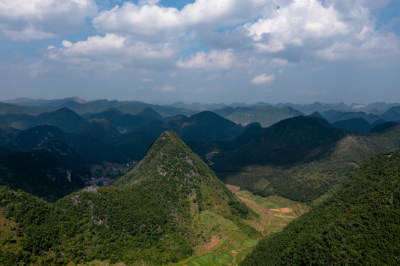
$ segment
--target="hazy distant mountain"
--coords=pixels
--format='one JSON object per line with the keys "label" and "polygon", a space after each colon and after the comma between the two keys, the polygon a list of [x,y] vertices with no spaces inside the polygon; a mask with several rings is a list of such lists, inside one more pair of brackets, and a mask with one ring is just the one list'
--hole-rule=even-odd
{"label": "hazy distant mountain", "polygon": [[139,128],[143,127],[155,120],[162,119],[161,115],[156,112],[151,108],[146,108],[137,113],[136,115],[126,114],[123,113],[117,109],[112,108],[103,112],[91,115],[89,119],[105,119],[109,121],[112,125],[121,131],[132,131]]}
{"label": "hazy distant mountain", "polygon": [[52,100],[38,99],[22,98],[18,98],[13,100],[3,101],[6,103],[23,106],[27,106],[46,107],[53,108],[68,107],[66,106],[73,104],[71,103],[82,104],[86,101],[78,97],[69,97],[71,98],[58,99]]}
{"label": "hazy distant mountain", "polygon": [[223,103],[216,104],[218,103],[209,103],[211,104],[203,103],[195,103],[189,104],[182,102],[177,102],[169,106],[177,108],[187,109],[195,111],[211,111],[224,108],[229,106]]}
{"label": "hazy distant mountain", "polygon": [[26,114],[6,114],[0,115],[0,124],[8,125],[15,128],[24,130],[39,125],[52,125],[58,127],[64,131],[69,132],[75,132],[87,122],[80,116],[71,110],[67,108],[63,108],[50,112],[41,113],[39,116],[34,116]]}
{"label": "hazy distant mountain", "polygon": [[262,127],[267,127],[271,125],[284,119],[302,115],[302,113],[290,107],[277,108],[270,106],[263,106],[259,107],[253,107],[249,108],[245,107],[233,108],[228,108],[215,111],[219,114],[230,120],[240,124],[245,125],[255,122],[260,123]]}
{"label": "hazy distant mountain", "polygon": [[367,162],[335,193],[327,201],[313,209],[308,213],[289,224],[282,232],[270,235],[260,242],[253,252],[243,261],[242,265],[354,265],[358,264],[369,265],[398,265],[400,261],[398,250],[400,243],[400,192],[398,185],[400,181],[399,175],[400,169],[400,151],[390,153],[377,156]]}
{"label": "hazy distant mountain", "polygon": [[236,137],[240,135],[243,130],[243,127],[218,115],[215,113],[209,111],[205,111],[194,115],[190,117],[180,116],[176,117],[172,119],[168,122],[168,126],[175,131],[182,140],[187,141],[197,141],[199,142],[231,140]]}
{"label": "hazy distant mountain", "polygon": [[356,118],[360,118],[364,119],[369,123],[371,124],[382,118],[378,115],[372,114],[368,114],[364,112],[345,112],[333,110],[328,110],[330,111],[325,111],[320,114],[330,123],[333,124],[339,121],[351,119]]}
{"label": "hazy distant mountain", "polygon": [[284,103],[276,104],[276,107],[282,108],[283,107],[292,107],[292,108],[304,113],[305,114],[310,114],[314,112],[322,112],[330,110],[345,111],[350,111],[352,110],[351,106],[348,105],[344,103],[325,103],[315,102],[311,104],[302,104]]}
{"label": "hazy distant mountain", "polygon": [[308,116],[313,117],[325,120],[325,119],[320,113],[316,111],[316,112],[311,113],[311,114]]}
{"label": "hazy distant mountain", "polygon": [[77,132],[87,121],[71,110],[67,108],[62,108],[53,112],[49,112],[41,114],[36,118],[36,124],[41,125],[53,125],[58,127],[66,132]]}
{"label": "hazy distant mountain", "polygon": [[394,106],[387,110],[383,115],[383,119],[387,121],[389,121],[400,122],[400,106]]}
{"label": "hazy distant mountain", "polygon": [[333,125],[335,127],[340,128],[344,130],[361,133],[366,134],[370,132],[371,128],[371,126],[365,119],[361,118],[353,118],[351,119],[343,120],[335,122]]}

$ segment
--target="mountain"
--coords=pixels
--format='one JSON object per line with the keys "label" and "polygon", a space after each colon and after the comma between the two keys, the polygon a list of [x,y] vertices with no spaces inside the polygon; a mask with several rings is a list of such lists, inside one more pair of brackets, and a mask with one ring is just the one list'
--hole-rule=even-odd
{"label": "mountain", "polygon": [[150,108],[146,108],[135,115],[127,114],[123,113],[117,109],[112,108],[103,112],[95,114],[90,116],[90,119],[105,119],[111,123],[115,127],[121,131],[127,131],[129,132],[145,126],[153,121],[162,119],[161,115]]}
{"label": "mountain", "polygon": [[279,108],[271,106],[258,106],[250,108],[246,107],[231,108],[219,110],[215,112],[234,122],[245,126],[248,124],[255,122],[260,122],[261,126],[266,127],[270,126],[275,123],[285,119],[302,115],[302,113],[290,107],[285,107]]}
{"label": "mountain", "polygon": [[245,144],[240,147],[230,155],[230,160],[240,165],[245,165],[250,163],[255,164],[283,164],[301,161],[313,160],[324,155],[332,145],[345,136],[343,132],[330,126],[326,121],[310,117],[299,116],[294,118],[284,120],[279,122],[265,130],[261,136]]}
{"label": "mountain", "polygon": [[240,135],[243,130],[242,126],[238,125],[233,122],[226,119],[213,112],[208,111],[204,111],[194,115],[189,118],[184,116],[178,116],[172,119],[168,122],[168,126],[177,133],[180,138],[186,142],[189,141],[205,142],[210,141],[216,141],[231,140],[236,137]]}
{"label": "mountain", "polygon": [[19,133],[19,130],[17,130],[14,128],[4,125],[1,125],[0,123],[0,145],[3,145],[10,142],[14,140],[15,136]]}
{"label": "mountain", "polygon": [[145,108],[136,114],[136,116],[147,117],[155,119],[157,119],[161,120],[162,118],[163,117],[152,108],[150,107],[146,107],[148,108]]}
{"label": "mountain", "polygon": [[85,132],[90,134],[99,140],[103,142],[111,145],[115,143],[121,135],[117,129],[113,126],[112,126],[108,120],[104,119],[91,119],[82,127],[80,128],[80,132],[83,133]]}
{"label": "mountain", "polygon": [[372,124],[377,121],[381,119],[381,116],[373,114],[368,114],[364,112],[348,112],[332,110],[328,110],[330,111],[325,111],[320,114],[330,123],[333,124],[336,122],[355,118],[360,118],[365,119],[368,123]]}
{"label": "mountain", "polygon": [[89,187],[69,195],[53,204],[46,203],[21,191],[16,192],[5,188],[0,188],[0,200],[2,208],[1,214],[3,221],[0,225],[2,232],[9,232],[12,224],[16,233],[1,241],[0,248],[0,262],[7,264],[23,263],[32,264],[47,264],[88,263],[95,261],[122,262],[129,264],[160,264],[178,261],[210,252],[207,243],[212,239],[223,239],[224,246],[237,245],[249,237],[257,237],[258,233],[241,220],[256,215],[245,206],[235,195],[230,192],[201,159],[196,156],[173,132],[164,132],[152,146],[141,162],[112,187]]}
{"label": "mountain", "polygon": [[51,100],[37,99],[23,98],[19,98],[12,100],[6,101],[4,102],[8,103],[21,106],[26,106],[45,107],[58,108],[62,107],[66,107],[67,105],[71,105],[71,103],[82,104],[86,101],[78,97],[71,97],[69,98]]}
{"label": "mountain", "polygon": [[42,113],[37,116],[26,114],[19,114],[9,113],[0,115],[0,124],[8,125],[17,129],[25,130],[35,126],[42,125],[51,125],[56,126],[66,132],[75,132],[86,123],[85,119],[84,119],[77,114],[71,110],[67,108],[63,108],[58,110],[49,112]]}
{"label": "mountain", "polygon": [[9,187],[13,189],[21,189],[31,194],[45,199],[49,201],[54,201],[66,195],[83,187],[84,183],[82,179],[88,172],[84,165],[79,164],[79,161],[75,161],[76,164],[68,163],[50,152],[43,150],[36,150],[38,151],[18,152],[8,153],[0,155],[0,185]]}
{"label": "mountain", "polygon": [[40,126],[36,126],[29,129],[23,131],[19,131],[18,134],[15,134],[13,139],[7,142],[6,145],[14,150],[18,150],[27,151],[40,148],[44,143],[50,140],[56,140],[60,141],[64,143],[68,143],[70,139],[70,135],[67,134],[57,127],[48,125],[42,125]]}
{"label": "mountain", "polygon": [[313,117],[325,120],[325,118],[318,112],[314,112],[308,116]]}
{"label": "mountain", "polygon": [[333,126],[344,130],[361,133],[366,134],[370,132],[371,128],[371,126],[365,119],[361,118],[351,118],[353,119],[342,120],[334,123]]}
{"label": "mountain", "polygon": [[[211,166],[219,178],[226,183],[238,186],[263,196],[278,195],[297,201],[311,203],[345,180],[366,160],[379,153],[400,148],[400,126],[395,126],[382,132],[365,136],[352,134],[330,126],[326,121],[312,118],[297,117],[282,121],[267,129],[261,136],[246,143],[233,150],[223,150],[221,145],[216,148],[207,150],[207,154],[214,152]],[[204,152],[201,156],[205,156]]]}
{"label": "mountain", "polygon": [[387,121],[389,121],[400,122],[400,106],[394,106],[389,109],[383,114],[383,119]]}
{"label": "mountain", "polygon": [[58,127],[66,132],[77,132],[87,121],[73,111],[67,108],[62,108],[53,112],[49,112],[41,114],[37,117],[37,125],[52,125]]}
{"label": "mountain", "polygon": [[329,199],[306,214],[289,224],[282,232],[271,235],[264,239],[244,261],[241,265],[361,265],[398,265],[400,261],[399,253],[400,241],[400,192],[399,188],[400,180],[400,151],[378,155],[367,162],[335,193]]}
{"label": "mountain", "polygon": [[392,128],[399,126],[400,124],[399,122],[385,122],[380,124],[379,124],[371,128],[370,133],[382,133]]}

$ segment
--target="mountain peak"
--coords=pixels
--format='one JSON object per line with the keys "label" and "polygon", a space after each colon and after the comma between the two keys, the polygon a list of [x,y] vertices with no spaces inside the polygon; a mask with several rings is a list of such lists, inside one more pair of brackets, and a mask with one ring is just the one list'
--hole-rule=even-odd
{"label": "mountain peak", "polygon": [[153,178],[168,177],[172,175],[179,178],[184,178],[185,175],[190,175],[195,176],[198,174],[188,174],[194,171],[194,161],[198,164],[204,164],[179,138],[175,132],[171,131],[165,131],[160,136],[153,144],[145,156],[133,170],[119,180],[117,184],[122,185],[122,184],[130,186],[138,183],[137,181],[142,178]]}
{"label": "mountain peak", "polygon": [[242,204],[237,199],[216,176],[212,170],[195,154],[179,138],[175,132],[171,131],[165,131],[154,143],[144,158],[128,173],[119,180],[115,185],[121,188],[128,187],[152,185],[156,191],[156,186],[174,187],[174,191],[179,194],[179,198],[187,200],[188,198],[195,199],[198,212],[204,210],[209,210],[214,211],[221,215],[230,215],[238,212],[235,207],[248,209],[244,206],[237,207]]}

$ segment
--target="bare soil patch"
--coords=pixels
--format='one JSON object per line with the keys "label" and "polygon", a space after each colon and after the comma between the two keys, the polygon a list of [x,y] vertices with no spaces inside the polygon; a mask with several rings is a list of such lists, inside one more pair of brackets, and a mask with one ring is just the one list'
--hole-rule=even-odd
{"label": "bare soil patch", "polygon": [[280,208],[276,209],[271,209],[271,211],[281,212],[282,213],[289,213],[293,211],[291,208]]}
{"label": "bare soil patch", "polygon": [[239,191],[240,190],[240,186],[236,186],[227,184],[226,187],[233,193],[235,193]]}
{"label": "bare soil patch", "polygon": [[209,251],[213,249],[218,246],[218,244],[223,240],[221,239],[217,236],[212,236],[210,242],[205,244],[204,245],[205,248]]}

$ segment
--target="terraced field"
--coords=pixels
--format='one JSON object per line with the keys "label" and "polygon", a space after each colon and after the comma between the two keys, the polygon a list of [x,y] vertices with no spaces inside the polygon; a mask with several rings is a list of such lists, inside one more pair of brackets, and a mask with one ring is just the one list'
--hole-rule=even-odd
{"label": "terraced field", "polygon": [[[257,213],[260,217],[244,221],[265,236],[273,232],[279,232],[290,222],[305,213],[310,209],[306,204],[300,203],[278,196],[263,197],[255,195],[248,191],[244,190],[237,186],[227,185],[227,188],[237,195],[246,205]],[[242,236],[234,236],[233,238],[241,241],[233,242],[225,238],[221,238],[216,235],[208,234],[209,238],[209,242],[202,246],[201,250],[196,251],[205,254],[199,257],[193,257],[179,263],[178,265],[198,266],[213,265],[236,265],[241,262],[244,258],[255,246],[260,239],[243,239]],[[208,228],[203,225],[208,225],[210,232],[218,232],[222,235],[229,234],[229,231],[235,231],[230,229],[231,224],[218,221],[219,224],[225,224],[216,231],[217,221],[220,217],[215,217],[205,214],[200,216],[196,223],[201,223],[201,228]]]}

